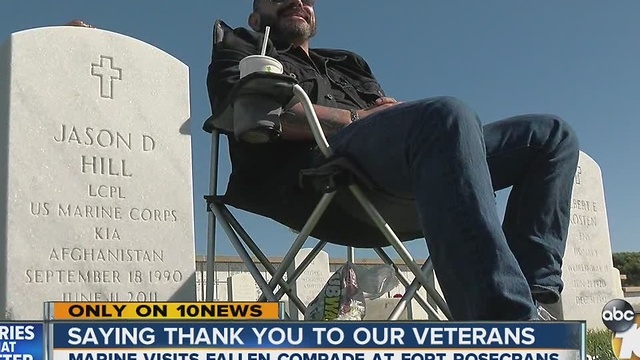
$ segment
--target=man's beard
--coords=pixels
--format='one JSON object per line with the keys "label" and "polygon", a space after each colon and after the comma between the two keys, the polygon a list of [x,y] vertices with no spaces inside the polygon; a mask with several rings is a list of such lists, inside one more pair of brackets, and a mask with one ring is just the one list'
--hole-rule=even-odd
{"label": "man's beard", "polygon": [[316,28],[315,23],[310,23],[310,21],[301,22],[299,21],[283,21],[278,17],[261,14],[260,17],[261,30],[264,31],[267,25],[271,27],[270,32],[274,38],[278,39],[285,42],[290,43],[305,41],[316,35]]}

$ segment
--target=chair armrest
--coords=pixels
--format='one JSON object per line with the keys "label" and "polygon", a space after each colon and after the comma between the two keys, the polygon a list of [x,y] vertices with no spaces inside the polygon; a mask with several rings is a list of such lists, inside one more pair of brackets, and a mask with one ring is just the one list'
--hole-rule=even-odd
{"label": "chair armrest", "polygon": [[293,86],[297,84],[297,80],[289,76],[275,73],[257,72],[248,75],[239,80],[227,97],[217,108],[212,116],[205,121],[203,127],[205,131],[210,132],[214,129],[218,129],[228,133],[232,133],[234,129],[233,122],[234,117],[233,105],[238,98],[247,95],[258,95],[272,100],[284,106],[290,102],[294,95],[292,90]]}
{"label": "chair armrest", "polygon": [[293,86],[293,93],[303,106],[307,119],[315,140],[320,150],[325,157],[329,158],[333,156],[333,151],[330,147],[313,106],[312,102],[304,90],[300,85],[297,84]]}
{"label": "chair armrest", "polygon": [[233,132],[233,104],[238,97],[246,95],[258,95],[270,98],[278,102],[284,106],[290,102],[293,97],[297,98],[303,106],[304,111],[315,141],[323,155],[327,158],[333,157],[333,151],[330,147],[313,106],[313,104],[304,89],[291,77],[285,75],[273,73],[254,73],[246,76],[239,81],[220,108],[215,114],[206,120],[203,127],[205,131],[209,132],[213,129],[219,129],[229,132]]}

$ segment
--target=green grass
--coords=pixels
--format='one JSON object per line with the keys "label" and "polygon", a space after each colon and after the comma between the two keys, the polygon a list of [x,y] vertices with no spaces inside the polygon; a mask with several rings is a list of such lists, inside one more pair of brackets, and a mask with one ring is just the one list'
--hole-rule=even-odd
{"label": "green grass", "polygon": [[611,344],[612,334],[610,331],[606,330],[587,330],[587,354],[594,360],[615,360]]}

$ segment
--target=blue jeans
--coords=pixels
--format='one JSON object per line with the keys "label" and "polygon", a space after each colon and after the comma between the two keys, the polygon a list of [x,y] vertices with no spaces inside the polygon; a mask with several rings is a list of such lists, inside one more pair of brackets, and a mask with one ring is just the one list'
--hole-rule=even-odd
{"label": "blue jeans", "polygon": [[[557,301],[562,290],[561,269],[569,222],[571,193],[579,154],[578,140],[572,129],[558,117],[547,115],[529,115],[514,117],[482,126],[476,114],[460,101],[450,97],[440,97],[400,104],[372,115],[352,124],[328,139],[337,154],[350,158],[368,174],[373,182],[392,194],[415,199],[423,231],[440,285],[455,320],[464,321],[534,319],[536,312],[535,301],[550,303]],[[496,208],[495,191],[511,187],[503,225]]]}

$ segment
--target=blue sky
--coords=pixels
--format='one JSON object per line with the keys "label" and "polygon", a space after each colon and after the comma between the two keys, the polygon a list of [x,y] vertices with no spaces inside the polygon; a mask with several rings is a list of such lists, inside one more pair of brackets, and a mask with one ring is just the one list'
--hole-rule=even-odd
{"label": "blue sky", "polygon": [[[598,162],[603,173],[613,251],[640,251],[636,228],[640,192],[638,188],[640,144],[637,138],[640,134],[639,102],[640,92],[640,21],[640,1],[556,0],[521,1],[507,0],[396,0],[392,1],[318,0],[316,7],[319,31],[311,46],[352,49],[365,57],[388,94],[399,100],[410,100],[439,95],[451,95],[461,98],[477,111],[483,122],[491,122],[507,116],[532,112],[555,113],[571,123],[581,139],[582,149]],[[30,28],[62,24],[73,19],[82,19],[104,29],[117,32],[145,41],[175,56],[190,67],[196,246],[199,254],[205,252],[206,218],[202,196],[207,193],[209,168],[209,138],[201,129],[202,120],[209,116],[205,79],[210,56],[212,23],[219,17],[233,26],[245,26],[251,0],[174,1],[164,0],[120,0],[98,1],[76,0],[5,0],[0,3],[0,35],[4,39],[13,32]],[[271,221],[236,211],[250,234],[259,235],[268,255],[281,256],[295,235]],[[219,190],[224,191],[230,167],[224,146]],[[415,241],[409,247],[416,257],[426,256],[423,242]],[[232,255],[233,251],[224,238],[220,237],[219,254]],[[332,256],[342,256],[337,247],[328,249]],[[502,212],[505,194],[499,195],[499,207]],[[359,257],[375,257],[370,252],[358,252]]]}

